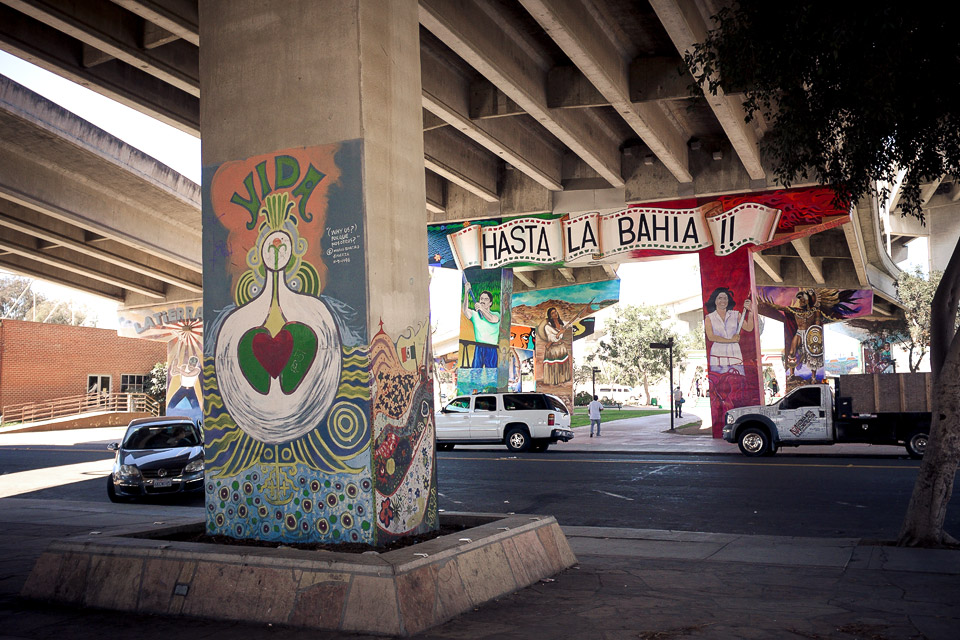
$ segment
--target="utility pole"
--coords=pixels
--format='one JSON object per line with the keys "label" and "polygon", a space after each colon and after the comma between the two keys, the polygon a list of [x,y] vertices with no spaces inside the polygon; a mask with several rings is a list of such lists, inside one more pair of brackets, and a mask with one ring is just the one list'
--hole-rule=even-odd
{"label": "utility pole", "polygon": [[595,385],[596,374],[601,370],[597,367],[592,367],[592,396],[596,398],[596,383]]}

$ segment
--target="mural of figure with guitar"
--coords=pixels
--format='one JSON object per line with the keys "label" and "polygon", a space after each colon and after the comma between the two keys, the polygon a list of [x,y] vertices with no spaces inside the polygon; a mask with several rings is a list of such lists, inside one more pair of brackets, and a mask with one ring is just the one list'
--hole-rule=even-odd
{"label": "mural of figure with guitar", "polygon": [[556,307],[550,307],[547,311],[547,316],[540,324],[537,329],[537,335],[544,337],[546,346],[543,363],[543,380],[545,384],[552,385],[564,384],[572,379],[571,357],[566,342],[572,322],[564,325]]}

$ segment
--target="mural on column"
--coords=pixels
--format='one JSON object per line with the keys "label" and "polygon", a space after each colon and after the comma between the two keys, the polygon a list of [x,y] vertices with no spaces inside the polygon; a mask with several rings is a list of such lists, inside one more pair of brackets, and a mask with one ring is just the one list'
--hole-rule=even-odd
{"label": "mural on column", "polygon": [[895,373],[895,364],[892,352],[893,344],[893,339],[875,338],[869,338],[860,343],[863,356],[864,369],[864,373],[872,374],[879,373]]}
{"label": "mural on column", "polygon": [[724,412],[735,407],[764,403],[763,381],[758,361],[760,353],[755,307],[752,299],[753,283],[752,258],[748,248],[743,247],[728,256],[718,257],[710,250],[700,252],[701,278],[704,306],[704,328],[708,361],[707,373],[713,431],[716,437],[722,428]]}
{"label": "mural on column", "polygon": [[512,325],[510,339],[512,355],[510,370],[510,378],[508,387],[509,391],[535,391],[536,385],[534,374],[534,363],[536,343],[536,328],[518,325]]}
{"label": "mural on column", "polygon": [[771,287],[758,287],[760,310],[763,315],[780,320],[784,323],[786,386],[788,391],[801,385],[822,382],[826,379],[824,356],[825,324],[872,314],[872,290],[847,290],[820,288]]}
{"label": "mural on column", "polygon": [[536,347],[534,365],[537,391],[553,394],[561,398],[569,409],[573,409],[573,369],[572,346],[576,327],[582,318],[618,302],[620,280],[615,280],[515,293],[513,299],[513,314],[516,322],[536,327]]}
{"label": "mural on column", "polygon": [[203,318],[202,302],[182,303],[174,306],[166,305],[148,308],[126,309],[120,312],[118,334],[127,337],[136,337],[167,342],[168,371],[167,375],[166,414],[185,416],[196,422],[202,418],[202,382],[201,377]]}
{"label": "mural on column", "polygon": [[457,394],[504,391],[508,389],[512,356],[510,349],[510,339],[511,315],[510,304],[513,282],[512,270],[488,269],[469,269],[463,272],[463,288],[461,300],[461,321],[458,364]]}
{"label": "mural on column", "polygon": [[333,145],[286,150],[204,169],[204,305],[207,311],[204,362],[207,533],[243,538],[298,542],[362,542],[378,544],[397,536],[436,529],[436,490],[433,460],[432,381],[427,320],[393,338],[381,330],[368,340],[360,140]]}

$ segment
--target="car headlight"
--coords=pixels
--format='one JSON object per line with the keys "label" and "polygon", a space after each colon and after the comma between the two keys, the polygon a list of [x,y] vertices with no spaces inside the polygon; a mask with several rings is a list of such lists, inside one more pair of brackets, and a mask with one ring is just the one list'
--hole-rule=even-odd
{"label": "car headlight", "polygon": [[118,475],[122,477],[134,478],[142,476],[139,470],[135,465],[121,465],[118,471]]}
{"label": "car headlight", "polygon": [[187,464],[183,471],[186,473],[193,473],[203,471],[204,467],[204,461],[201,457],[201,459],[197,459]]}
{"label": "car headlight", "polygon": [[729,412],[725,414],[725,420],[728,425],[732,424],[736,421],[733,415],[732,416]]}

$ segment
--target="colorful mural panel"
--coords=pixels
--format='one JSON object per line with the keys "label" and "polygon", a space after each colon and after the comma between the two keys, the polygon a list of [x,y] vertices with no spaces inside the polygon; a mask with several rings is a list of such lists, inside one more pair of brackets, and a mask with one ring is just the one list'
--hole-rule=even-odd
{"label": "colorful mural panel", "polygon": [[513,282],[513,271],[496,269],[491,270],[469,269],[463,273],[463,283],[457,386],[458,394],[505,391],[508,387],[511,358],[510,348],[511,334],[511,302]]}
{"label": "colorful mural panel", "polygon": [[573,376],[572,343],[582,320],[619,300],[619,279],[601,282],[516,293],[513,298],[513,316],[515,321],[527,326],[536,326],[536,347],[534,363],[534,378],[537,391],[554,394],[561,398],[569,408],[573,408]]}
{"label": "colorful mural panel", "polygon": [[761,404],[763,399],[763,382],[758,360],[760,352],[755,309],[752,292],[753,288],[752,257],[745,247],[728,256],[719,258],[711,251],[701,251],[700,258],[702,291],[704,306],[704,327],[708,360],[707,372],[710,398],[713,435],[720,438],[725,411],[735,407]]}
{"label": "colorful mural panel", "polygon": [[120,315],[118,334],[127,337],[136,337],[167,342],[167,371],[166,415],[185,416],[196,422],[202,420],[202,364],[203,310],[202,303],[198,300],[196,304],[165,305],[156,307],[123,310]]}
{"label": "colorful mural panel", "polygon": [[[378,544],[397,535],[436,528],[435,472],[433,468],[432,383],[426,322],[393,340],[382,331],[367,341],[360,141],[335,145],[287,150],[204,169],[204,306],[208,310],[204,348],[205,446],[208,532],[242,538],[298,542],[362,542]],[[424,498],[397,506],[396,494],[415,485]]]}
{"label": "colorful mural panel", "polygon": [[788,391],[801,385],[826,381],[826,372],[824,357],[825,324],[872,314],[872,290],[848,290],[821,288],[769,287],[758,287],[758,293],[761,314],[780,320],[784,323],[785,348],[784,353]]}

